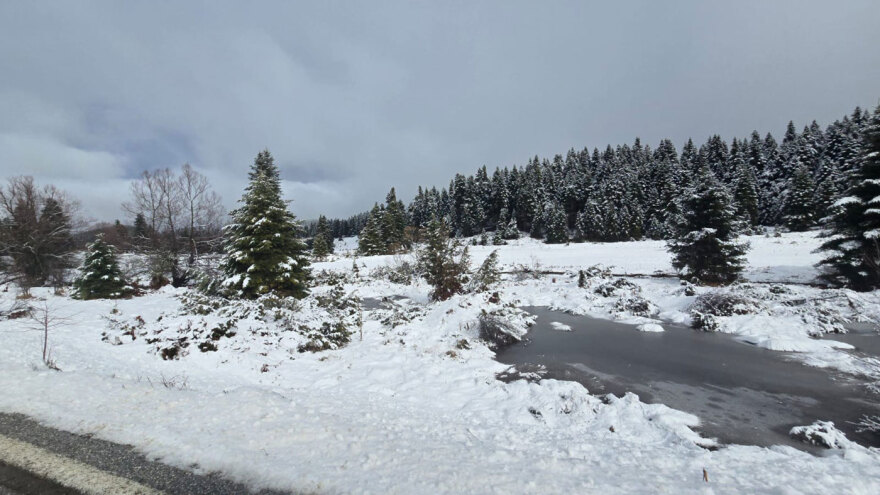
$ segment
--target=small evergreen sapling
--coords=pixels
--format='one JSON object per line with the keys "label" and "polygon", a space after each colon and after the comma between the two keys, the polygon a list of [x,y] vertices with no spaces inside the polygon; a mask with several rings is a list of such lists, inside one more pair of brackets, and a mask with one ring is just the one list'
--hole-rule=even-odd
{"label": "small evergreen sapling", "polygon": [[322,260],[331,253],[330,252],[325,236],[317,235],[313,238],[312,253],[313,257],[317,260]]}
{"label": "small evergreen sapling", "polygon": [[82,265],[80,276],[75,280],[73,296],[78,299],[119,298],[124,297],[128,293],[124,279],[118,264],[115,252],[115,248],[103,240],[103,235],[98,235],[95,241],[88,246],[87,253]]}
{"label": "small evergreen sapling", "polygon": [[493,250],[487,258],[483,262],[474,275],[471,285],[474,291],[481,292],[486,291],[499,283],[501,279],[501,275],[498,262],[498,255],[497,250]]}
{"label": "small evergreen sapling", "polygon": [[466,283],[469,264],[469,259],[467,248],[461,248],[458,242],[451,239],[449,229],[444,222],[435,218],[428,227],[426,245],[419,253],[418,260],[425,279],[434,289],[431,294],[431,298],[436,301],[448,299],[454,295],[463,292]]}
{"label": "small evergreen sapling", "polygon": [[313,255],[315,258],[322,259],[328,255],[333,253],[334,249],[334,241],[327,219],[324,215],[320,215],[317,223],[315,235],[313,239]]}

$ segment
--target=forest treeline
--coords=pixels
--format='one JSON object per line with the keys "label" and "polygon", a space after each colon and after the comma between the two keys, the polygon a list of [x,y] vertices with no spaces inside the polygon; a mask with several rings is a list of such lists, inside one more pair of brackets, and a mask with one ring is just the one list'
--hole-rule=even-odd
{"label": "forest treeline", "polygon": [[[456,174],[447,187],[420,187],[413,201],[405,208],[405,225],[413,230],[427,226],[434,217],[445,219],[455,236],[472,236],[490,232],[493,238],[509,238],[523,232],[552,244],[573,241],[614,241],[644,239],[670,239],[680,214],[680,197],[694,185],[693,180],[705,165],[733,196],[738,216],[746,227],[784,226],[792,230],[807,230],[828,215],[830,206],[852,185],[853,172],[857,170],[863,131],[871,113],[858,107],[852,113],[823,128],[815,120],[800,131],[790,121],[780,142],[770,133],[763,135],[754,130],[749,136],[728,141],[715,134],[699,147],[690,139],[679,151],[670,139],[662,139],[655,149],[636,138],[632,145],[575,150],[549,158],[532,157],[524,166],[497,168],[490,173],[485,165],[471,175]],[[327,220],[335,237],[358,235],[371,223],[389,223],[381,218],[391,209],[396,216],[398,200],[393,190],[384,203],[377,203],[372,210],[346,219]],[[306,235],[313,234],[316,223],[306,224]]]}

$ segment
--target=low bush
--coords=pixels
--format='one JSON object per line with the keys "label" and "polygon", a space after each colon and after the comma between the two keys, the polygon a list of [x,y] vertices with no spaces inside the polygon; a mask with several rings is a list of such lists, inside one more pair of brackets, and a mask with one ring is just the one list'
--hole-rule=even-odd
{"label": "low bush", "polygon": [[692,327],[706,331],[717,331],[720,326],[719,317],[758,313],[761,309],[760,304],[754,299],[729,291],[716,290],[705,293],[699,296],[690,307],[689,311],[692,318]]}

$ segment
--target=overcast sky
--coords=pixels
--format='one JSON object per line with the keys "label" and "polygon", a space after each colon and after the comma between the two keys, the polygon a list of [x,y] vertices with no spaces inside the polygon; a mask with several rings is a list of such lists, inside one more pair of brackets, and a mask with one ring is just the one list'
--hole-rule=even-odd
{"label": "overcast sky", "polygon": [[814,118],[824,125],[860,106],[874,107],[880,99],[880,1],[641,2],[472,2],[346,2],[18,1],[0,1],[0,177],[27,174],[65,188],[82,202],[86,214],[101,221],[125,217],[118,205],[127,197],[127,182],[143,170],[191,164],[209,176],[227,206],[233,206],[246,183],[247,171],[257,152],[268,147],[281,169],[285,191],[298,217],[345,216],[367,209],[393,186],[408,201],[419,184],[444,186],[454,173],[523,163],[530,155],[550,156],[568,149],[630,143],[637,135],[652,146],[667,136],[680,147],[689,135],[701,143],[711,134],[746,136],[753,128],[780,136],[791,118],[801,127]]}

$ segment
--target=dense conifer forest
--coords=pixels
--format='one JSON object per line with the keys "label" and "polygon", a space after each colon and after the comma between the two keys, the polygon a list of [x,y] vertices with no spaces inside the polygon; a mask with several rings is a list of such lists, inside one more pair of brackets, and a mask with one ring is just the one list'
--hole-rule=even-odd
{"label": "dense conifer forest", "polygon": [[[690,189],[703,166],[709,170],[732,197],[738,220],[745,231],[766,226],[783,226],[791,230],[808,230],[830,214],[829,207],[850,188],[858,163],[863,133],[871,113],[858,107],[852,113],[823,128],[815,120],[800,130],[790,121],[780,142],[770,133],[752,132],[749,136],[727,140],[715,134],[699,147],[690,138],[679,151],[670,139],[663,139],[654,147],[641,142],[591,149],[572,149],[551,158],[532,157],[525,165],[490,169],[484,166],[471,175],[456,174],[446,187],[422,186],[406,209],[406,227],[425,228],[435,216],[446,220],[455,236],[472,236],[485,233],[497,244],[522,232],[550,243],[672,238],[682,213],[680,199]],[[357,235],[369,224],[382,225],[387,210],[399,215],[397,198],[377,204],[372,210],[344,219],[328,220],[334,237]],[[312,235],[317,224],[308,223],[305,234]],[[391,240],[386,244],[405,245],[404,239]]]}

